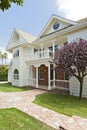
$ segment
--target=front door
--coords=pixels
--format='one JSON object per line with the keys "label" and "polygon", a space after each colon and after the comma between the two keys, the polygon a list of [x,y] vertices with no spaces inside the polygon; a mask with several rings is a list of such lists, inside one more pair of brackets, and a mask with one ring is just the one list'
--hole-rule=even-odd
{"label": "front door", "polygon": [[39,68],[38,74],[39,72],[38,77],[39,75],[38,79],[39,77],[39,85],[48,86],[48,67],[44,66],[46,65],[41,65]]}

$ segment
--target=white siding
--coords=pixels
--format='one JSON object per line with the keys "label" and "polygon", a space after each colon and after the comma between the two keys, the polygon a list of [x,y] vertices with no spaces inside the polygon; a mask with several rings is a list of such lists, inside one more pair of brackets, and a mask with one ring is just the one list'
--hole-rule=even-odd
{"label": "white siding", "polygon": [[[18,47],[14,49],[13,50],[13,54],[12,67],[12,85],[21,87],[26,85],[26,65],[25,61],[26,53],[26,48]],[[15,80],[14,77],[14,71],[16,68],[19,72],[19,80]],[[14,54],[18,49],[19,51],[19,56],[15,57],[14,58]]]}
{"label": "white siding", "polygon": [[8,82],[11,83],[12,83],[12,67],[10,66],[8,70]]}
{"label": "white siding", "polygon": [[25,86],[26,84],[26,65],[25,61],[26,53],[26,48],[21,48],[20,46],[20,86]]}
{"label": "white siding", "polygon": [[87,29],[83,29],[85,30],[78,31],[73,33],[68,36],[68,41],[69,43],[76,39],[77,38],[82,38],[86,40],[87,40]]}
{"label": "white siding", "polygon": [[[70,95],[79,96],[80,87],[80,83],[79,82],[75,77],[71,77],[70,82]],[[83,88],[82,97],[86,97],[87,99],[87,75],[84,79]]]}

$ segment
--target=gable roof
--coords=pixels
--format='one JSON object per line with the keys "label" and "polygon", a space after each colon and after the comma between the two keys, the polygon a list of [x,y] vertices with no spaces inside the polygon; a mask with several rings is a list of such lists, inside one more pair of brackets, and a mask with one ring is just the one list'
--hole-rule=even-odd
{"label": "gable roof", "polygon": [[27,44],[31,44],[33,40],[34,41],[36,38],[36,37],[23,31],[19,29],[17,29],[15,28],[12,33],[11,37],[8,43],[6,51],[7,49],[8,51],[12,49],[12,48],[22,44],[29,43]]}
{"label": "gable roof", "polygon": [[77,21],[79,23],[83,23],[87,22],[87,17],[85,18],[83,18]]}
{"label": "gable roof", "polygon": [[37,39],[41,38],[44,33],[49,26],[53,19],[57,19],[57,20],[67,23],[68,24],[67,28],[69,25],[73,25],[77,24],[77,22],[64,18],[60,16],[58,16],[54,14],[53,14],[46,25],[45,26],[37,38]]}
{"label": "gable roof", "polygon": [[37,37],[33,35],[25,32],[21,30],[17,29],[17,31],[28,43],[32,43],[32,40],[33,42],[36,38]]}

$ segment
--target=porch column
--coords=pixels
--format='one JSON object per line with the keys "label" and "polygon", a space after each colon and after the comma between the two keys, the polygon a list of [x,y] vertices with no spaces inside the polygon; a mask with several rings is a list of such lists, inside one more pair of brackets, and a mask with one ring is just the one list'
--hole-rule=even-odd
{"label": "porch column", "polygon": [[32,46],[32,58],[34,61],[34,54],[33,56],[34,52],[34,48]]}
{"label": "porch column", "polygon": [[38,89],[38,66],[36,66],[36,86]]}
{"label": "porch column", "polygon": [[31,73],[30,77],[33,78],[33,76],[32,65],[30,66],[31,72]]}
{"label": "porch column", "polygon": [[50,78],[50,64],[48,67],[48,90],[51,90]]}
{"label": "porch column", "polygon": [[26,86],[30,85],[29,84],[29,65],[26,65]]}
{"label": "porch column", "polygon": [[30,67],[31,72],[30,70],[31,76],[30,74],[31,81],[30,82],[31,84],[29,85],[33,85],[33,75],[32,64]]}
{"label": "porch column", "polygon": [[55,44],[56,40],[54,40],[52,41],[53,47],[53,57],[54,59],[55,48]]}
{"label": "porch column", "polygon": [[39,45],[41,46],[41,57],[43,60],[43,44]]}

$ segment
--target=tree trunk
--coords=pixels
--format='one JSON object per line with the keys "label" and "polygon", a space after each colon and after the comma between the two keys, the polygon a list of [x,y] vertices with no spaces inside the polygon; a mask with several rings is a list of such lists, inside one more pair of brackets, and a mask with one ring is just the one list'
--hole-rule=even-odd
{"label": "tree trunk", "polygon": [[82,99],[82,95],[83,85],[83,79],[81,79],[80,84],[80,88],[79,97],[80,101]]}

